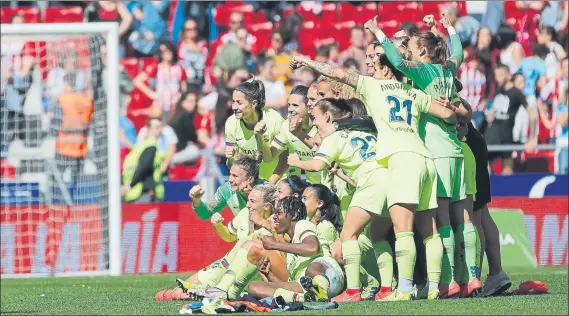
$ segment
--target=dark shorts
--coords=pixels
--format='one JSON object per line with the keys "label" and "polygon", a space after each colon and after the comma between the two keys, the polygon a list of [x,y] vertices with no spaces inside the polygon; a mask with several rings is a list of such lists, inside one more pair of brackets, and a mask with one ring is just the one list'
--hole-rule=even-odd
{"label": "dark shorts", "polygon": [[479,131],[475,129],[473,125],[469,123],[469,131],[466,137],[467,138],[466,142],[471,149],[476,159],[476,178],[477,192],[475,197],[474,208],[475,211],[483,207],[483,206],[491,201],[491,197],[490,176],[487,168],[489,156],[485,139]]}

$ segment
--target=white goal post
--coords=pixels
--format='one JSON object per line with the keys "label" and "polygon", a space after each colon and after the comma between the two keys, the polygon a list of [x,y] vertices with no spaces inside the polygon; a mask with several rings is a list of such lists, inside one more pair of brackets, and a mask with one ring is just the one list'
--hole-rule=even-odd
{"label": "white goal post", "polygon": [[[117,23],[58,23],[52,24],[1,24],[2,66],[9,65],[14,71],[9,80],[2,79],[2,159],[15,165],[16,174],[2,178],[2,199],[0,203],[2,260],[1,278],[66,276],[121,275],[121,233],[122,227],[120,187],[121,179],[119,129],[119,39]],[[58,97],[50,86],[54,82],[62,87],[84,87],[83,93],[90,98],[92,117],[84,137],[89,142],[86,156],[62,159],[60,147],[63,119],[58,121],[60,132],[54,131],[53,103],[59,108]],[[19,92],[19,98],[11,99],[10,89],[16,88],[18,72],[23,68],[21,46],[34,46],[32,74],[23,78],[27,92]],[[64,67],[70,57],[82,72],[82,77]],[[106,46],[106,59],[102,60],[102,45]],[[77,170],[70,164],[79,160]],[[75,52],[82,49],[82,55]],[[56,111],[63,118],[67,116]]]}

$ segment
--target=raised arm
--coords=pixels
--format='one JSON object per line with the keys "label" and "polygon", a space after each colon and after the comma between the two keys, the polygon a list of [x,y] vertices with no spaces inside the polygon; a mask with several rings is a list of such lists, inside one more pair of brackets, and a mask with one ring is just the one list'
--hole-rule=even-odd
{"label": "raised arm", "polygon": [[323,75],[348,85],[354,88],[356,88],[358,81],[358,74],[346,71],[338,67],[334,67],[328,64],[311,60],[307,58],[295,56],[291,59],[290,66],[293,70],[304,66],[314,70]]}
{"label": "raised arm", "polygon": [[192,203],[194,210],[200,219],[209,219],[212,215],[221,211],[227,206],[227,201],[232,194],[229,187],[228,182],[218,188],[213,198],[212,199],[211,203],[204,203],[201,199],[205,192],[199,185],[192,187],[189,193]]}
{"label": "raised arm", "polygon": [[288,164],[293,167],[296,167],[309,172],[315,172],[324,170],[327,168],[327,164],[323,160],[317,159],[313,159],[306,161],[301,161],[297,154],[289,154],[288,159]]}
{"label": "raised arm", "polygon": [[446,28],[449,35],[450,43],[450,56],[447,60],[447,67],[452,73],[454,77],[458,71],[458,70],[464,59],[464,53],[460,38],[456,33],[456,31],[450,22],[447,15],[443,14],[442,18],[440,22]]}
{"label": "raised arm", "polygon": [[376,38],[384,49],[385,54],[393,66],[400,71],[406,76],[415,81],[418,76],[420,75],[419,72],[421,68],[421,62],[412,61],[408,61],[402,58],[402,56],[394,45],[379,27],[376,21],[377,16],[372,19],[368,20],[363,26],[370,31]]}

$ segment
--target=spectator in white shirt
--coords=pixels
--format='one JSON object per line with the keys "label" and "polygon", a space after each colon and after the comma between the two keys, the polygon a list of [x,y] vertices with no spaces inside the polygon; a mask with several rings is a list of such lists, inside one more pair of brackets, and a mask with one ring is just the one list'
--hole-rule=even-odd
{"label": "spectator in white shirt", "polygon": [[567,55],[563,47],[558,43],[553,40],[556,38],[556,34],[555,29],[551,26],[546,26],[541,27],[540,29],[536,30],[538,43],[546,46],[550,51],[546,57],[545,61],[547,69],[546,75],[550,79],[555,79],[559,65],[559,61],[564,59]]}

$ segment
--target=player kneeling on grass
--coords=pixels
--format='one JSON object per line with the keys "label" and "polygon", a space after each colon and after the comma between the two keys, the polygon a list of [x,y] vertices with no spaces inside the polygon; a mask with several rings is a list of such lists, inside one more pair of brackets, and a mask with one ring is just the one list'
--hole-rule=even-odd
{"label": "player kneeling on grass", "polygon": [[[252,282],[249,287],[249,294],[257,298],[274,297],[282,296],[287,302],[300,301],[327,301],[330,294],[332,297],[343,289],[344,275],[340,267],[330,255],[329,250],[328,239],[333,239],[338,232],[329,219],[334,220],[338,215],[338,207],[329,206],[324,212],[318,209],[318,204],[324,205],[324,201],[318,200],[306,189],[303,198],[310,205],[314,204],[312,210],[317,221],[321,227],[321,238],[318,234],[318,229],[315,224],[307,219],[307,211],[306,206],[299,198],[289,197],[283,199],[274,217],[277,232],[291,236],[291,242],[283,242],[270,237],[262,238],[263,248],[267,250],[277,250],[287,253],[287,266],[289,270],[289,278],[287,282],[274,277],[272,273],[273,267],[262,267],[261,271],[268,282]],[[319,243],[322,238],[324,247]]]}

